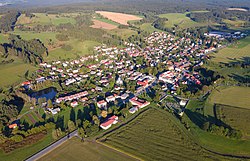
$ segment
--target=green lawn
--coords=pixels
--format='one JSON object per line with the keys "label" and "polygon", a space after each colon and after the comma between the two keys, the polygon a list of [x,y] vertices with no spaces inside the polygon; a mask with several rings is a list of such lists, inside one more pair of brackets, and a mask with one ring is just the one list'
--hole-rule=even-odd
{"label": "green lawn", "polygon": [[[179,124],[178,120],[169,113],[165,111],[158,109],[152,108],[141,114],[135,119],[131,122],[125,126],[105,136],[101,139],[103,143],[109,145],[126,153],[132,154],[144,160],[203,160],[213,160],[214,155],[210,155],[203,150],[192,141],[188,135],[186,129],[183,128],[183,125]],[[207,157],[211,157],[210,159]]]}
{"label": "green lawn", "polygon": [[203,26],[207,24],[199,23],[198,23],[192,20],[188,17],[187,18],[186,13],[169,13],[165,14],[162,14],[158,16],[162,18],[167,18],[168,20],[167,22],[166,20],[165,27],[170,28],[174,27],[174,25],[178,25],[181,28],[185,28],[194,27]]}
{"label": "green lawn", "polygon": [[240,40],[234,44],[233,44],[230,46],[221,50],[217,53],[215,53],[211,56],[215,56],[214,57],[212,60],[212,61],[217,62],[228,62],[232,61],[241,60],[242,57],[249,57],[250,53],[250,37],[246,37],[245,39]]}
{"label": "green lawn", "polygon": [[230,87],[226,88],[217,90],[219,91],[215,90],[211,93],[210,99],[209,97],[209,102],[213,104],[213,103],[222,104],[233,106],[240,107],[248,109],[250,109],[250,98],[249,100],[250,92],[250,88],[248,87]]}
{"label": "green lawn", "polygon": [[17,161],[24,160],[28,157],[37,152],[48,145],[53,141],[51,133],[47,134],[44,139],[39,141],[32,145],[21,148],[15,150],[10,153],[6,154],[2,151],[0,149],[0,160],[5,161]]}
{"label": "green lawn", "polygon": [[81,142],[80,139],[76,138],[72,138],[72,139],[64,143],[60,146],[51,152],[39,159],[38,161],[50,160],[51,161],[67,161],[71,160],[78,161],[113,161],[117,160],[122,161],[130,161],[135,160],[135,159],[108,148],[102,145],[96,143],[88,142]]}
{"label": "green lawn", "polygon": [[20,83],[20,82],[25,80],[24,75],[27,70],[29,70],[30,73],[35,70],[36,70],[36,67],[32,66],[33,65],[23,63],[21,60],[17,59],[15,59],[15,61],[13,63],[9,64],[0,65],[0,76],[1,74],[0,81],[0,87],[7,86],[11,85],[15,83]]}

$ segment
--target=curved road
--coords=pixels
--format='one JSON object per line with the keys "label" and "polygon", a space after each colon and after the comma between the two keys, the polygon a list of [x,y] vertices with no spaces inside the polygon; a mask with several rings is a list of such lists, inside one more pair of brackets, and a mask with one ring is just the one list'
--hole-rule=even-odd
{"label": "curved road", "polygon": [[40,151],[38,152],[26,159],[26,161],[32,161],[37,160],[48,153],[56,148],[69,139],[75,136],[78,136],[77,130],[74,131],[62,138],[57,141],[46,147]]}

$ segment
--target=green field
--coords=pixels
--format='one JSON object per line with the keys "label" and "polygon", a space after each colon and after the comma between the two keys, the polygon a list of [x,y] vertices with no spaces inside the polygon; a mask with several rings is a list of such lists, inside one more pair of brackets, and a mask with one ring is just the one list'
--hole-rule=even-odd
{"label": "green field", "polygon": [[39,24],[40,25],[50,25],[48,24],[57,25],[66,23],[70,23],[75,24],[75,19],[74,21],[73,17],[68,16],[68,17],[57,14],[52,14],[38,13],[34,13],[35,17],[31,18],[27,17],[23,14],[18,18],[17,25],[21,24],[23,25],[34,26]]}
{"label": "green field", "polygon": [[132,154],[144,160],[207,160],[214,160],[211,158],[209,159],[208,157],[213,157],[204,151],[191,140],[188,135],[186,129],[184,129],[170,113],[163,111],[159,109],[152,108],[141,114],[135,119],[131,122],[125,126],[103,137],[101,140],[105,144],[109,145],[126,153]]}
{"label": "green field", "polygon": [[214,58],[213,57],[212,61],[217,62],[228,62],[232,61],[241,60],[242,57],[249,57],[250,53],[250,37],[246,37],[245,39],[240,40],[237,42],[233,44],[228,47],[221,50],[217,53],[213,54]]}
{"label": "green field", "polygon": [[[191,134],[192,134],[199,144],[203,147],[212,151],[217,152],[222,154],[239,155],[239,156],[244,155],[249,156],[250,154],[250,140],[240,140],[232,139],[222,136],[216,135],[212,133],[203,130],[198,126],[202,126],[202,125],[206,120],[206,118],[210,118],[208,119],[213,120],[215,119],[213,111],[208,115],[204,114],[203,114],[204,102],[197,101],[191,100],[193,101],[189,101],[188,105],[187,105],[183,119],[189,125]],[[205,112],[207,110],[205,109],[204,109]],[[233,117],[231,116],[226,116],[229,117]],[[237,115],[241,113],[236,114]]]}
{"label": "green field", "polygon": [[101,45],[97,42],[93,41],[82,41],[84,42],[77,40],[73,40],[73,39],[69,41],[64,44],[69,45],[72,47],[72,50],[68,51],[65,51],[65,50],[59,47],[59,48],[54,49],[50,51],[48,57],[45,57],[45,60],[48,61],[52,60],[67,59],[74,59],[78,56],[76,55],[80,56],[89,55],[93,53],[93,48],[96,46]]}
{"label": "green field", "polygon": [[162,30],[157,29],[152,26],[151,23],[145,23],[141,25],[137,25],[137,27],[140,27],[140,29],[145,31],[151,33],[155,31],[162,32]]}
{"label": "green field", "polygon": [[130,36],[135,35],[138,33],[136,31],[129,29],[117,29],[119,28],[111,30],[109,32],[110,34],[114,34],[120,36],[122,38],[128,38]]}
{"label": "green field", "polygon": [[136,160],[124,154],[122,154],[112,149],[110,149],[100,144],[89,142],[81,142],[80,139],[74,138],[72,138],[72,139],[64,143],[60,146],[51,152],[39,159],[39,161],[49,160],[52,161],[67,161],[71,160],[78,161],[113,161],[117,160],[122,161],[129,161]]}
{"label": "green field", "polygon": [[195,27],[202,26],[206,25],[202,23],[198,23],[192,20],[188,17],[187,18],[186,13],[168,13],[166,14],[162,14],[158,16],[161,18],[166,18],[169,20],[167,21],[166,22],[165,27],[170,28],[174,27],[174,25],[178,25],[180,28],[184,28]]}
{"label": "green field", "polygon": [[222,105],[216,105],[216,112],[217,118],[221,120],[225,123],[231,126],[231,127],[241,131],[243,135],[243,139],[249,139],[250,141],[250,126],[245,126],[248,125],[250,121],[250,116],[249,118],[250,113],[250,109],[247,109],[230,106]]}
{"label": "green field", "polygon": [[8,42],[8,35],[6,34],[7,35],[0,33],[0,43],[4,43]]}
{"label": "green field", "polygon": [[246,87],[230,87],[226,88],[217,90],[214,90],[211,94],[210,99],[209,97],[209,102],[213,104],[215,103],[217,104],[221,104],[233,106],[238,107],[249,109],[250,109],[250,98],[249,100],[250,92],[250,88]]}
{"label": "green field", "polygon": [[21,60],[17,59],[16,58],[14,62],[10,64],[6,64],[0,65],[0,76],[1,74],[0,81],[0,87],[7,86],[11,85],[15,83],[20,83],[20,82],[25,80],[24,75],[28,69],[30,73],[31,72],[33,71],[37,68],[33,66],[32,65],[23,63]]}
{"label": "green field", "polygon": [[111,20],[107,19],[108,18],[95,17],[94,19],[104,22],[108,23],[109,24],[116,25],[114,26],[119,26],[120,24]]}
{"label": "green field", "polygon": [[44,137],[43,140],[41,140],[37,142],[34,144],[20,148],[15,150],[10,153],[6,154],[0,149],[0,160],[5,161],[17,161],[24,160],[28,157],[32,155],[48,145],[53,141],[52,136],[50,133]]}

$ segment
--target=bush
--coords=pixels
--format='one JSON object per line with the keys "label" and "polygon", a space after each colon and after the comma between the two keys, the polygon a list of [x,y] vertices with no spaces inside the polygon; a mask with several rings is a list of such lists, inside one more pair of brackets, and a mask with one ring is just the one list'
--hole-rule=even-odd
{"label": "bush", "polygon": [[61,48],[66,51],[71,51],[73,49],[72,46],[68,45],[64,45],[66,44],[62,45],[62,47]]}
{"label": "bush", "polygon": [[17,142],[19,142],[23,141],[23,137],[20,135],[15,135],[11,137],[10,140]]}

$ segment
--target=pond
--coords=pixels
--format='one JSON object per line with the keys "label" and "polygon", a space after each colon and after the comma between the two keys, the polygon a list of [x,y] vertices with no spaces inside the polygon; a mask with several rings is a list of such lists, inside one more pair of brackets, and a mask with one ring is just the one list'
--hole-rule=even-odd
{"label": "pond", "polygon": [[53,100],[55,97],[57,93],[57,92],[56,88],[52,87],[48,88],[41,90],[37,92],[32,93],[31,96],[32,98],[36,98],[38,100],[40,98],[46,98],[46,100],[50,100],[49,99]]}

